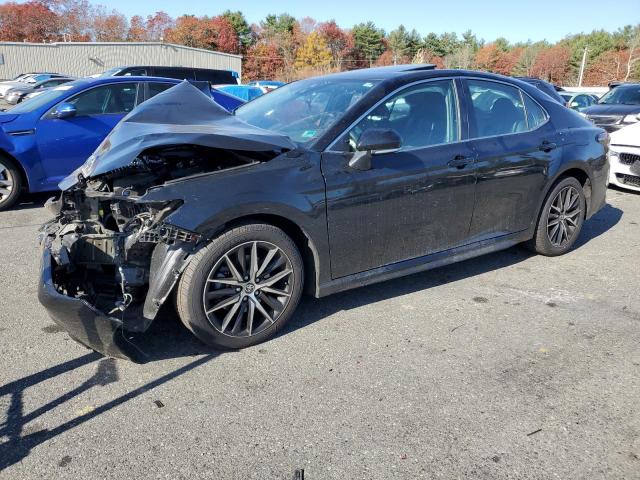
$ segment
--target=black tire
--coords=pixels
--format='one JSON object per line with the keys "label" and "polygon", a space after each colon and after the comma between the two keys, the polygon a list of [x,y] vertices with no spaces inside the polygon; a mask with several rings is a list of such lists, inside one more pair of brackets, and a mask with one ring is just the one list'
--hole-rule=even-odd
{"label": "black tire", "polygon": [[[304,275],[302,258],[294,242],[280,229],[272,225],[263,223],[251,223],[239,226],[225,232],[196,254],[183,273],[177,287],[176,306],[180,319],[189,330],[204,343],[218,348],[233,349],[243,348],[260,343],[274,336],[288,321],[297,307],[303,289]],[[233,269],[241,276],[244,283],[231,285],[219,285],[223,282],[236,281]],[[253,267],[252,256],[256,252],[256,267],[262,267],[262,263],[268,264],[262,273]],[[226,299],[230,301],[237,297],[241,298],[225,307],[218,308]],[[267,285],[289,270],[293,271],[272,285]],[[268,262],[268,257],[272,249],[278,250]],[[283,292],[285,296],[276,296],[269,291]],[[281,307],[279,311],[271,306],[274,302]],[[226,263],[231,256],[233,266]],[[204,310],[207,305],[213,307],[208,311]]]}
{"label": "black tire", "polygon": [[[558,181],[548,194],[540,214],[533,239],[527,243],[528,248],[537,253],[547,256],[558,256],[567,253],[573,246],[579,236],[584,222],[586,210],[586,201],[582,185],[575,177],[566,177]],[[568,192],[570,205],[565,205]]]}
{"label": "black tire", "polygon": [[20,170],[12,160],[3,156],[0,156],[0,211],[11,208],[17,201],[20,196],[23,186],[22,178]]}

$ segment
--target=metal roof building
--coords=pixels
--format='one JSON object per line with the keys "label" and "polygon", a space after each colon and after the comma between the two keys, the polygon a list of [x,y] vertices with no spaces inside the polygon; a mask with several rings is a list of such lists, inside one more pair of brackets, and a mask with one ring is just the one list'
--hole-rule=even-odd
{"label": "metal roof building", "polygon": [[24,72],[54,72],[79,77],[100,73],[110,68],[127,65],[179,66],[229,70],[234,70],[241,76],[241,56],[201,49],[159,42],[83,42],[41,43],[0,42],[0,79],[10,79]]}

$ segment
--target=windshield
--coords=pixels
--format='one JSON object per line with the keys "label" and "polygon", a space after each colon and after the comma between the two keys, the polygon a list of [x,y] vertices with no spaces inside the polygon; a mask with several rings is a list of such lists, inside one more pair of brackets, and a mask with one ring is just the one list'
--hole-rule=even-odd
{"label": "windshield", "polygon": [[599,104],[613,104],[636,105],[640,105],[640,84],[634,85],[618,86],[608,92],[600,99]]}
{"label": "windshield", "polygon": [[366,81],[351,79],[333,79],[325,77],[303,80],[286,85],[254,100],[238,108],[235,113],[240,119],[252,125],[284,134],[297,143],[306,144],[316,139],[324,133],[338,120],[342,117],[346,110],[360,99],[376,85],[379,81]]}
{"label": "windshield", "polygon": [[72,88],[79,83],[74,82],[70,82],[47,90],[43,93],[34,97],[25,100],[14,107],[9,111],[12,113],[29,113],[45,105],[52,101],[65,97]]}

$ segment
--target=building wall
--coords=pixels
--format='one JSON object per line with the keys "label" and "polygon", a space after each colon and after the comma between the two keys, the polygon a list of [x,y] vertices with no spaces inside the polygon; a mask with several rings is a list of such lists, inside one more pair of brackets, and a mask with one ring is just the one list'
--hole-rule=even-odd
{"label": "building wall", "polygon": [[34,43],[0,42],[0,79],[9,79],[26,72],[54,72],[79,77],[100,73],[110,68],[128,65],[186,66],[204,68],[234,70],[241,76],[241,56],[157,42],[139,43],[116,42],[112,43],[77,43],[73,42],[44,44]]}

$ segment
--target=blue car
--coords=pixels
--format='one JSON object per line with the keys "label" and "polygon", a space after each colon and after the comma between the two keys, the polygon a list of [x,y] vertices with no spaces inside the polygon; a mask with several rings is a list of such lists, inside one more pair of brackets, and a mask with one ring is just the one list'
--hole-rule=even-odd
{"label": "blue car", "polygon": [[[119,121],[139,104],[182,81],[175,79],[127,76],[76,80],[54,88],[7,111],[0,113],[0,210],[8,208],[16,202],[22,191],[37,192],[57,190],[58,182],[82,165]],[[244,102],[236,97],[211,89],[204,81],[201,90],[212,96],[215,101],[230,112]]]}
{"label": "blue car", "polygon": [[214,89],[227,93],[243,100],[246,102],[250,101],[264,94],[263,90],[257,87],[246,85],[218,85]]}

